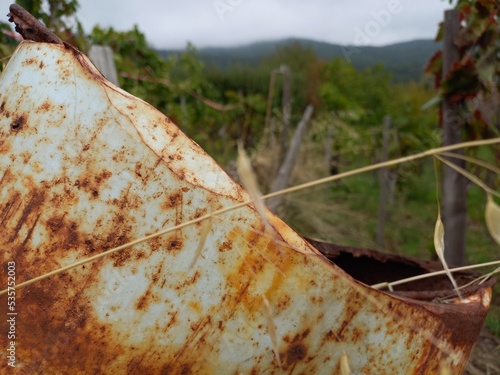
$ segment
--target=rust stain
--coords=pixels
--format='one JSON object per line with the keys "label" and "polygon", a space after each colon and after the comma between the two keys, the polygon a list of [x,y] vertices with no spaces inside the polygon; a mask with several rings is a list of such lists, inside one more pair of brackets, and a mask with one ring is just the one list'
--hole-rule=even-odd
{"label": "rust stain", "polygon": [[38,214],[37,210],[41,207],[44,202],[45,197],[45,193],[41,191],[34,191],[24,207],[23,211],[20,218],[17,222],[12,231],[12,233],[9,238],[8,242],[13,242],[17,236],[19,232],[23,226],[29,219],[30,215],[35,214],[38,219]]}
{"label": "rust stain", "polygon": [[[193,225],[20,289],[16,296],[20,304],[18,332],[22,342],[16,353],[25,373],[163,373],[167,374],[242,373],[280,373],[262,309],[264,295],[272,308],[282,366],[286,373],[315,373],[324,368],[338,369],[339,343],[347,350],[355,372],[404,373],[435,371],[443,361],[459,373],[474,343],[459,338],[460,327],[449,322],[452,318],[464,325],[471,311],[479,317],[465,334],[475,336],[487,311],[476,289],[477,302],[449,306],[400,298],[369,289],[333,265],[271,213],[268,232],[253,208],[243,207],[214,220],[213,230],[194,268],[189,268],[203,226]],[[49,45],[23,42],[7,68],[19,70],[0,79],[1,144],[0,179],[0,220],[5,236],[1,236],[3,270],[14,257],[21,282],[85,257],[231,205],[247,199],[247,194],[222,172],[215,162],[165,117],[141,101],[111,86],[81,53],[66,45]],[[20,91],[19,80],[39,74],[45,85]],[[75,85],[80,88],[78,98],[84,105],[73,106]],[[7,300],[0,297],[0,315],[6,316]],[[373,344],[373,337],[382,337],[387,345]],[[6,335],[0,335],[0,346],[6,347]],[[53,93],[68,90],[68,99]],[[92,111],[105,106],[103,113]],[[400,349],[394,356],[391,346]],[[13,126],[21,132],[12,135]],[[22,136],[31,142],[18,142]],[[55,134],[51,140],[43,134]]]}
{"label": "rust stain", "polygon": [[24,65],[28,66],[26,65],[36,64],[37,60],[35,58],[31,58],[23,61],[23,65]]}
{"label": "rust stain", "polygon": [[36,226],[41,215],[41,213],[39,213],[33,223],[29,229],[27,234],[22,244],[21,243],[21,248],[24,248],[26,245],[30,240],[31,239]]}
{"label": "rust stain", "polygon": [[227,251],[232,250],[233,244],[231,240],[226,240],[228,241],[224,241],[219,247],[219,251],[221,252],[223,252]]}
{"label": "rust stain", "polygon": [[308,350],[306,345],[304,344],[307,340],[307,338],[310,333],[310,329],[306,329],[306,330],[299,334],[297,334],[291,339],[285,336],[282,340],[287,343],[287,347],[285,351],[279,354],[283,360],[283,366],[285,369],[289,369],[294,366],[298,362],[303,361],[307,356]]}
{"label": "rust stain", "polygon": [[49,101],[45,101],[39,108],[40,111],[43,112],[49,112],[53,110],[54,110],[54,108],[52,104]]}
{"label": "rust stain", "polygon": [[21,195],[19,192],[15,192],[9,200],[4,206],[0,214],[0,224],[3,226],[6,221],[10,220],[10,218],[16,213],[19,208],[21,204]]}
{"label": "rust stain", "polygon": [[123,250],[125,251],[118,252],[111,255],[111,257],[114,261],[113,266],[116,267],[122,267],[126,265],[131,259],[132,258],[131,251],[129,250]]}
{"label": "rust stain", "polygon": [[294,365],[302,361],[306,358],[307,354],[307,347],[303,343],[299,342],[293,342],[287,349],[284,353],[281,353],[281,358],[283,358],[283,368],[287,370],[293,368]]}
{"label": "rust stain", "polygon": [[166,242],[166,249],[170,251],[179,251],[183,249],[183,239],[177,235],[173,235],[168,238]]}
{"label": "rust stain", "polygon": [[21,116],[15,117],[10,126],[11,130],[15,132],[20,131],[26,123],[27,122],[27,118],[26,115],[19,115]]}
{"label": "rust stain", "polygon": [[146,293],[141,296],[137,302],[135,306],[136,309],[141,311],[147,309],[153,297],[153,295],[150,288],[146,291]]}
{"label": "rust stain", "polygon": [[93,199],[97,199],[99,196],[100,185],[112,176],[112,172],[107,170],[103,170],[92,178],[87,177],[87,176],[82,179],[77,179],[74,183],[75,186],[80,188],[81,187],[84,191],[88,192]]}

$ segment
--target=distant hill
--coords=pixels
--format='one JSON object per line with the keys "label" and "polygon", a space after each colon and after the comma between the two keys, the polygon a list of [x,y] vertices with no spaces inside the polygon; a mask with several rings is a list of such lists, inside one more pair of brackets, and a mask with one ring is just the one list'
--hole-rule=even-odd
{"label": "distant hill", "polygon": [[[283,40],[259,42],[241,46],[221,48],[214,47],[208,48],[202,48],[198,50],[203,61],[209,66],[216,66],[224,69],[235,63],[253,65],[258,63],[263,58],[273,53],[277,47],[297,42],[306,47],[311,48],[320,59],[329,60],[336,58],[349,58],[354,66],[359,69],[378,64],[382,64],[392,74],[395,81],[403,81],[417,80],[421,77],[423,70],[432,54],[441,46],[432,40],[417,40],[378,47],[363,47],[345,46],[304,39],[289,38]],[[182,52],[178,50],[159,50],[160,54],[165,57],[172,53]]]}

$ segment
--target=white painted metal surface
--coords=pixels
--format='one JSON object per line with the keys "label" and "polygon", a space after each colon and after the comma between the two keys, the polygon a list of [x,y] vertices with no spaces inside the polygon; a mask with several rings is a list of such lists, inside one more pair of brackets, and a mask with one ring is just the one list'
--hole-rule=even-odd
{"label": "white painted metal surface", "polygon": [[[434,373],[442,364],[460,372],[472,348],[462,342],[455,328],[444,322],[435,308],[397,299],[356,282],[321,255],[278,218],[268,213],[272,231],[265,233],[261,218],[249,205],[212,217],[210,229],[199,258],[196,253],[203,226],[200,222],[18,290],[18,372],[23,373],[181,373],[185,374],[286,373],[331,374],[339,371],[339,359],[345,351],[354,374]],[[2,263],[16,261],[18,283],[168,227],[172,227],[247,200],[248,196],[205,152],[156,109],[107,82],[83,54],[63,45],[22,42],[0,78],[0,246]],[[471,300],[454,308],[469,308],[486,309],[488,302]],[[273,325],[269,323],[265,300],[271,305]],[[5,318],[6,300],[2,296],[0,312]],[[6,335],[0,335],[1,347],[6,347]],[[277,348],[273,348],[271,336],[275,331]]]}

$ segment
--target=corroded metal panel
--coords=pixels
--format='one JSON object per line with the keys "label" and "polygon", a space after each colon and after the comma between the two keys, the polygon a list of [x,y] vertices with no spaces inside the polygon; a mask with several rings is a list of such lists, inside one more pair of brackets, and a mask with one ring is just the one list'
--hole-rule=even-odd
{"label": "corroded metal panel", "polygon": [[[345,352],[354,374],[435,373],[443,364],[456,372],[462,369],[472,347],[432,309],[372,289],[345,274],[270,212],[268,228],[250,204],[212,217],[208,235],[200,222],[17,290],[17,372],[29,374],[125,373],[204,374],[242,373],[267,374],[290,373],[329,374],[338,372],[340,357]],[[65,45],[25,42],[20,45],[0,78],[0,249],[4,284],[8,262],[15,261],[18,283],[168,227],[172,227],[247,200],[248,196],[205,152],[156,109],[107,82],[83,54]],[[462,309],[487,310],[489,290],[482,300],[470,299],[456,305]],[[6,317],[7,301],[4,295],[0,300],[0,316]],[[196,254],[201,235],[207,234],[201,253]],[[7,347],[7,335],[1,334],[1,347]],[[7,325],[2,317],[2,333]]]}

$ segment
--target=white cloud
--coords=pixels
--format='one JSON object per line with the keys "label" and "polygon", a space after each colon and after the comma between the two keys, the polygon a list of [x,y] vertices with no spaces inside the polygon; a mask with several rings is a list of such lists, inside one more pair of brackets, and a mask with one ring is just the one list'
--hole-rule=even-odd
{"label": "white cloud", "polygon": [[[393,14],[389,23],[380,27],[380,31],[367,42],[371,45],[379,45],[420,38],[434,38],[439,21],[443,18],[443,10],[449,7],[448,1],[384,0],[359,0],[355,1],[343,0],[312,0],[308,1],[298,0],[217,0],[174,1],[150,0],[142,2],[131,0],[80,0],[81,5],[78,16],[88,32],[93,25],[112,26],[118,30],[128,30],[136,23],[152,45],[162,48],[183,48],[188,40],[193,42],[197,47],[236,45],[261,40],[270,40],[293,36],[320,40],[335,43],[352,44],[358,29],[364,30],[370,22],[374,31],[373,22],[377,22],[373,14],[382,12],[397,3],[402,10],[397,14]],[[214,8],[214,4],[228,4],[222,13]]]}

